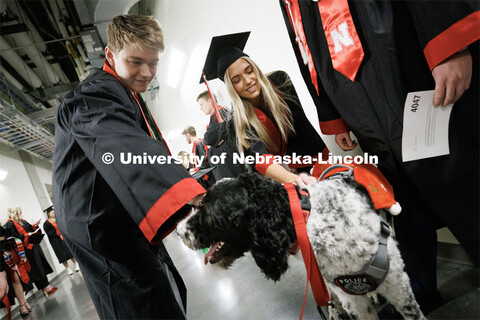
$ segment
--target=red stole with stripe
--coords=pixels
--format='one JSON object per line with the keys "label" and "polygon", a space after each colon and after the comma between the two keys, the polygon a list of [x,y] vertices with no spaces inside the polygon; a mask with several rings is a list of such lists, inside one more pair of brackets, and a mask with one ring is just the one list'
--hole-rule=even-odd
{"label": "red stole with stripe", "polygon": [[[347,0],[322,0],[317,2],[318,7],[332,62],[333,68],[344,75],[353,82],[354,81],[364,56],[364,52],[350,12]],[[284,0],[295,35],[297,43],[305,65],[308,65],[309,70],[312,82],[318,92],[317,73],[314,66],[310,50],[307,43],[305,33],[303,27],[301,14],[298,0]]]}
{"label": "red stole with stripe", "polygon": [[273,140],[277,149],[275,150],[268,150],[274,154],[284,155],[286,151],[286,143],[284,143],[282,139],[279,131],[277,127],[274,123],[263,111],[258,108],[254,107],[254,110],[258,120],[264,125],[268,132],[270,136]]}
{"label": "red stole with stripe", "polygon": [[24,236],[24,240],[23,241],[24,245],[27,249],[32,250],[33,248],[33,244],[30,244],[29,241],[29,235],[26,231],[21,224],[13,220],[7,220],[13,222],[19,234]]}

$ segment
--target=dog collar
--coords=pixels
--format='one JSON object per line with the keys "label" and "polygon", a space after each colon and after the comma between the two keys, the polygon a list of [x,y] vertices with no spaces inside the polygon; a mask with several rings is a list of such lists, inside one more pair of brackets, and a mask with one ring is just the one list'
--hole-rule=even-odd
{"label": "dog collar", "polygon": [[353,173],[354,167],[349,166],[341,164],[336,164],[338,165],[333,165],[325,169],[322,173],[318,179],[318,181],[326,180],[327,179],[340,179],[347,178],[355,180],[354,179],[354,175]]}

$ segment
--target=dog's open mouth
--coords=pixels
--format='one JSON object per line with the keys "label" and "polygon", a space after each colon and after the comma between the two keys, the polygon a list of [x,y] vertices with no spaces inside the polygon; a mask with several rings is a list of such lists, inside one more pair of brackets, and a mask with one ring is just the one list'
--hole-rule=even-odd
{"label": "dog's open mouth", "polygon": [[215,264],[217,262],[222,259],[221,249],[224,243],[222,242],[216,242],[209,250],[204,256],[204,261],[205,265],[207,265],[209,261],[211,264]]}

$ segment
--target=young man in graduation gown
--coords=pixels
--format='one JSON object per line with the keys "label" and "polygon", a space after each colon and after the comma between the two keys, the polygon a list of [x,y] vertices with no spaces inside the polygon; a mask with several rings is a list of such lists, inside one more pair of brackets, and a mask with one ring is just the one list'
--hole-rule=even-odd
{"label": "young man in graduation gown", "polygon": [[[217,105],[219,115],[217,116],[213,109],[213,105],[208,90],[206,90],[199,94],[197,98],[197,102],[201,110],[204,114],[209,116],[209,123],[207,126],[203,141],[207,146],[212,146],[216,145],[219,141],[219,137],[220,125],[223,121],[227,115],[228,111],[227,109],[221,106]],[[214,95],[213,99],[216,99]]]}
{"label": "young man in graduation gown", "polygon": [[[209,91],[205,90],[197,96],[197,102],[201,110],[204,114],[209,116],[210,119],[205,132],[203,140],[204,144],[207,145],[209,153],[209,158],[212,156],[220,157],[222,152],[225,151],[218,145],[221,144],[223,139],[220,133],[222,124],[228,113],[228,109],[219,105],[215,104],[219,111],[215,113]],[[212,185],[217,181],[228,175],[228,166],[219,162],[218,164],[215,164],[215,168],[209,178],[209,184]],[[217,99],[213,94],[213,99]]]}
{"label": "young man in graduation gown", "polygon": [[182,133],[185,137],[188,144],[192,144],[192,155],[194,163],[194,170],[197,171],[201,168],[205,168],[208,167],[208,149],[203,140],[197,137],[195,128],[192,126],[187,126]]}
{"label": "young man in graduation gown", "polygon": [[[280,0],[285,22],[302,74],[317,108],[321,129],[324,134],[336,136],[337,143],[346,150],[352,145],[348,130],[355,133],[363,150],[379,156],[379,167],[394,186],[396,196],[404,209],[395,222],[397,236],[416,297],[424,311],[434,308],[440,300],[436,286],[436,228],[447,225],[477,264],[479,260],[479,121],[478,44],[480,25],[479,3],[471,1],[370,1],[325,0],[319,1]],[[450,119],[449,132],[450,155],[407,162],[402,161],[402,148],[403,111],[407,93],[435,89],[434,105],[446,105],[455,102]]]}
{"label": "young man in graduation gown", "polygon": [[134,164],[128,162],[128,155],[170,156],[170,151],[139,92],[145,92],[156,73],[158,55],[164,48],[162,31],[157,21],[151,17],[134,15],[122,15],[114,18],[107,29],[108,41],[105,64],[102,70],[93,70],[87,79],[65,97],[58,111],[56,127],[56,147],[53,166],[53,189],[58,226],[67,244],[80,265],[88,289],[100,318],[151,319],[185,319],[186,288],[161,241],[190,210],[190,204],[197,205],[205,190],[187,173],[182,165],[173,162],[165,164]]}

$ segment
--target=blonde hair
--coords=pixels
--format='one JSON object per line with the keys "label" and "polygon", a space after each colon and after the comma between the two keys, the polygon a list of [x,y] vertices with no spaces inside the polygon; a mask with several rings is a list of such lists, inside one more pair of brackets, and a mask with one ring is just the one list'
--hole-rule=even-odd
{"label": "blonde hair", "polygon": [[[51,210],[47,212],[47,217],[50,218],[54,219],[55,217],[54,210]],[[52,214],[53,216],[54,217],[51,216]]]}
{"label": "blonde hair", "polygon": [[127,45],[131,45],[142,51],[146,49],[149,50],[162,52],[164,49],[164,39],[162,29],[158,21],[151,16],[137,15],[131,14],[129,15],[120,15],[113,18],[110,23],[107,29],[107,35],[108,47],[115,53],[117,53]]}
{"label": "blonde hair", "polygon": [[196,131],[194,127],[192,126],[188,126],[182,131],[182,135],[190,134],[192,136],[196,136]]}
{"label": "blonde hair", "polygon": [[7,218],[14,221],[19,222],[23,221],[22,215],[22,211],[20,207],[17,207],[13,208],[9,208],[7,211]]}
{"label": "blonde hair", "polygon": [[187,152],[182,150],[178,153],[177,158],[178,159],[182,162],[182,165],[186,168],[188,168],[190,161],[190,154]]}
{"label": "blonde hair", "polygon": [[[224,78],[229,93],[232,99],[234,124],[236,135],[236,142],[238,150],[242,152],[250,147],[250,139],[258,139],[262,141],[270,152],[280,153],[280,151],[269,134],[267,129],[258,119],[255,113],[253,105],[245,99],[241,98],[236,91],[232,83],[227,69]],[[286,143],[288,139],[288,134],[295,131],[293,125],[292,114],[284,99],[278,89],[274,88],[266,76],[254,61],[248,57],[241,57],[251,65],[257,77],[257,80],[260,85],[261,91],[261,96],[264,102],[265,108],[271,112],[274,121],[279,129],[282,140]]]}

